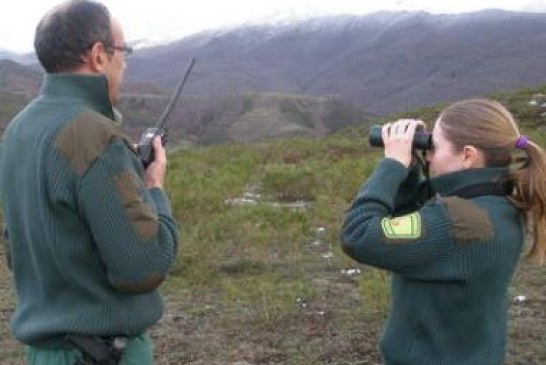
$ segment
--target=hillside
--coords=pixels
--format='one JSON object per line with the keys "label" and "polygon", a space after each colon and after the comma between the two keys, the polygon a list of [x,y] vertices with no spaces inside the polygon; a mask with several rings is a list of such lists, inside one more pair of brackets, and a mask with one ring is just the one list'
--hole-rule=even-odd
{"label": "hillside", "polygon": [[32,68],[7,59],[0,59],[0,91],[5,92],[24,94],[32,95],[37,91],[42,80],[42,73]]}
{"label": "hillside", "polygon": [[[139,50],[129,60],[120,108],[124,112],[127,132],[135,138],[158,118],[170,97],[170,93],[191,57],[196,57],[197,63],[170,123],[172,139],[204,144],[234,141],[250,141],[291,136],[323,136],[349,125],[360,123],[423,106],[484,94],[546,84],[546,46],[546,14],[537,14],[489,10],[475,13],[452,15],[435,15],[422,12],[383,12],[362,16],[331,16],[290,23],[235,27],[227,30],[213,30],[187,37],[168,45]],[[34,66],[27,67],[10,61],[0,61],[0,91],[13,93],[4,99],[13,106],[3,107],[0,100],[0,127],[13,114],[14,106],[21,105],[37,90],[42,75]]]}
{"label": "hillside", "polygon": [[[277,138],[301,136],[323,137],[344,127],[368,120],[368,113],[337,99],[288,94],[270,93],[255,93],[219,95],[209,97],[183,96],[173,113],[168,126],[173,141],[183,139],[202,144],[206,144],[235,141],[255,141],[268,138]],[[136,138],[147,127],[156,121],[161,114],[167,102],[167,98],[156,95],[146,96],[134,94],[122,96],[119,108],[123,112],[125,120],[124,125],[128,134]]]}
{"label": "hillside", "polygon": [[[180,140],[193,143],[206,144],[235,141],[253,141],[268,138],[277,138],[301,136],[321,137],[347,126],[367,120],[370,114],[354,106],[333,97],[315,97],[306,95],[248,92],[248,93],[202,96],[185,94],[175,107],[168,124],[170,140],[176,143]],[[162,113],[171,96],[153,84],[140,81],[134,81],[125,83],[118,107],[124,116],[124,130],[136,140],[147,127],[152,126]],[[8,60],[0,60],[0,133],[9,121],[37,92],[42,80],[42,73],[31,68]]]}
{"label": "hillside", "polygon": [[319,18],[294,23],[238,27],[228,30],[204,32],[161,47],[140,50],[130,59],[127,80],[153,80],[166,89],[172,88],[188,59],[194,55],[197,59],[193,77],[195,82],[188,86],[188,93],[205,95],[252,91],[278,92],[321,96],[332,95],[377,115],[384,115],[469,96],[536,85],[546,82],[545,62],[546,14],[521,13],[489,10],[475,13],[452,15],[435,15],[422,12],[383,12],[362,16],[339,16]]}

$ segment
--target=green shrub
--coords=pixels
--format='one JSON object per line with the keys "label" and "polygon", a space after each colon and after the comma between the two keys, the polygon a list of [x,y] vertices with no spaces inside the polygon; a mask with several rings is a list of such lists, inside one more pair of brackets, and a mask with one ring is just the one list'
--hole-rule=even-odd
{"label": "green shrub", "polygon": [[317,184],[317,180],[314,172],[308,168],[291,165],[285,165],[278,167],[273,167],[267,170],[262,183],[262,188],[265,193],[272,196],[279,201],[286,201],[290,202],[299,201],[312,201],[316,199],[314,190]]}

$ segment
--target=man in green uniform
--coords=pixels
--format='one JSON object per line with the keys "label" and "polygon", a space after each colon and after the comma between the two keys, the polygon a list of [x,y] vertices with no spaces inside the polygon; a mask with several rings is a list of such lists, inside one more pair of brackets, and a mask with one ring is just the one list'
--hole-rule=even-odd
{"label": "man in green uniform", "polygon": [[28,347],[27,360],[30,364],[118,363],[123,364],[153,364],[152,344],[145,331],[162,316],[163,304],[158,289],[177,253],[178,227],[172,216],[169,200],[163,189],[166,167],[166,156],[159,137],[154,140],[155,159],[145,170],[132,144],[122,133],[115,108],[126,65],[125,57],[132,51],[125,43],[122,27],[104,5],[93,1],[75,0],[59,5],[43,17],[36,29],[35,48],[39,60],[46,72],[39,96],[11,121],[1,141],[0,170],[0,198],[4,208],[6,225],[4,232],[9,250],[9,260],[16,284],[17,306],[11,321],[14,336]]}

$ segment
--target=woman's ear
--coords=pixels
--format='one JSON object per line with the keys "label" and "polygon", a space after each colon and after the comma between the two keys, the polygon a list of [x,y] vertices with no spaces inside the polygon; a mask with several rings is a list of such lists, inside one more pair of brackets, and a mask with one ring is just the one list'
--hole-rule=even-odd
{"label": "woman's ear", "polygon": [[483,152],[474,146],[472,145],[467,145],[463,147],[462,155],[463,159],[462,164],[464,169],[476,168],[485,167],[485,158]]}

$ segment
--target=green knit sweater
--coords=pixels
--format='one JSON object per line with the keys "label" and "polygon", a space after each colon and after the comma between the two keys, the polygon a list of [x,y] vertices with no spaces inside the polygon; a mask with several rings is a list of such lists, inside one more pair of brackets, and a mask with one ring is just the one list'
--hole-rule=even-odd
{"label": "green knit sweater", "polygon": [[171,212],[170,203],[164,191],[158,188],[148,189],[143,185],[143,168],[131,142],[127,140],[114,120],[114,110],[108,99],[106,78],[99,76],[64,74],[45,75],[40,95],[11,121],[1,141],[0,170],[0,195],[5,213],[12,268],[16,286],[17,306],[12,319],[12,330],[17,339],[27,344],[38,345],[46,340],[70,333],[97,335],[139,335],[159,319],[164,307],[157,289],[176,255],[178,234]]}
{"label": "green knit sweater", "polygon": [[[438,195],[421,205],[417,198],[417,174],[409,174],[407,169],[395,160],[384,159],[361,189],[345,216],[342,237],[344,251],[355,261],[392,271],[391,306],[380,347],[387,365],[502,365],[505,353],[507,310],[507,290],[520,254],[524,238],[524,229],[521,215],[505,196],[487,195],[466,199],[454,195],[456,191],[474,184],[500,181],[506,174],[506,169],[490,168],[466,170],[443,175],[432,180],[433,187]],[[417,211],[399,216],[398,209],[403,205],[405,210],[412,199]]]}

